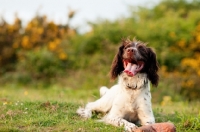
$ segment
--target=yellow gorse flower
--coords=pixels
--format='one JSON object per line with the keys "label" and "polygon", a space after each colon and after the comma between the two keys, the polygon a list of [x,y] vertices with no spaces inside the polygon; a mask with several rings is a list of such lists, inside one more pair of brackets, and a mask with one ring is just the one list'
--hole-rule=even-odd
{"label": "yellow gorse flower", "polygon": [[21,44],[23,48],[27,49],[31,48],[31,46],[30,41],[28,36],[24,36],[22,39],[22,40]]}
{"label": "yellow gorse flower", "polygon": [[59,59],[64,60],[68,59],[67,58],[67,56],[64,52],[60,52],[62,53],[59,53]]}

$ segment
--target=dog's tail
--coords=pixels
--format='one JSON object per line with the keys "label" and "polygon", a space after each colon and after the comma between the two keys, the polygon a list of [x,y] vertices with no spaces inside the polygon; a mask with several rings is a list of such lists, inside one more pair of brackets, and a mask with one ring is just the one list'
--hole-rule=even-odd
{"label": "dog's tail", "polygon": [[101,97],[106,94],[106,93],[109,89],[107,87],[103,86],[100,88],[100,97]]}

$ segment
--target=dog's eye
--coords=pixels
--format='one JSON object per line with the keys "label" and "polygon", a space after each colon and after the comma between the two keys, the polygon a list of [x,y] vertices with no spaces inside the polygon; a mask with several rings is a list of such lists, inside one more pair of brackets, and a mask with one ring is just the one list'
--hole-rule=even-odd
{"label": "dog's eye", "polygon": [[130,47],[130,45],[128,45],[123,48],[126,49]]}

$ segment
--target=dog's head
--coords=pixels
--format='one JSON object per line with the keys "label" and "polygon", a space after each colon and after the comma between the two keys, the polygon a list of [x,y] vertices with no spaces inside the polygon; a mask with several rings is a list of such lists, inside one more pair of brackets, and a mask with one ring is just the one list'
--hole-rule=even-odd
{"label": "dog's head", "polygon": [[135,40],[135,39],[132,41],[128,39],[124,39],[123,41],[122,39],[122,44],[119,48],[118,52],[115,56],[111,67],[111,78],[114,79],[123,71],[127,65],[127,61],[129,63],[135,64],[139,67],[137,72],[142,73],[146,73],[148,78],[153,85],[156,86],[158,85],[159,77],[157,71],[158,73],[158,63],[157,61],[155,52],[150,48],[146,46],[146,44],[140,41]]}

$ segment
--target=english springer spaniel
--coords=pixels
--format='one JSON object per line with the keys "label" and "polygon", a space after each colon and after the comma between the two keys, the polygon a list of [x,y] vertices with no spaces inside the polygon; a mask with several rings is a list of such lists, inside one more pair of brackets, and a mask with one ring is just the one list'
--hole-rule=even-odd
{"label": "english springer spaniel", "polygon": [[139,123],[142,125],[147,125],[155,123],[155,121],[152,109],[151,103],[150,82],[155,86],[159,85],[158,84],[159,77],[157,73],[158,71],[158,65],[155,52],[150,48],[146,46],[143,42],[135,40],[132,41],[128,39],[123,39],[121,47],[120,45],[119,50],[114,59],[111,68],[111,78],[114,79],[119,77],[118,84],[114,85],[109,89],[105,86],[100,88],[100,94],[101,98],[93,102],[88,103],[84,108],[80,108],[76,111],[79,115],[85,118],[90,118],[92,115],[92,111],[94,111],[106,113],[102,120],[107,123],[116,126],[124,126],[126,131],[134,131],[138,128],[134,123]]}

